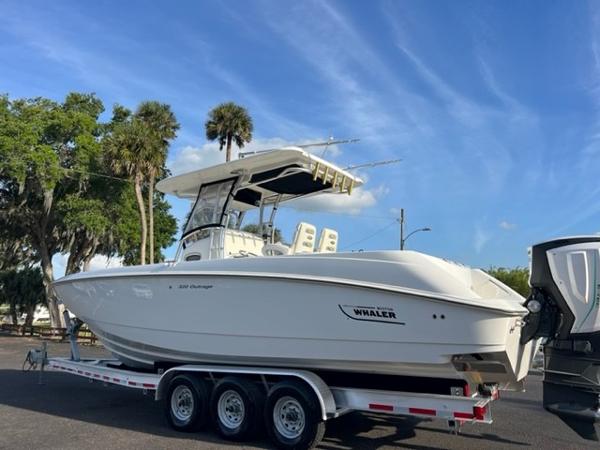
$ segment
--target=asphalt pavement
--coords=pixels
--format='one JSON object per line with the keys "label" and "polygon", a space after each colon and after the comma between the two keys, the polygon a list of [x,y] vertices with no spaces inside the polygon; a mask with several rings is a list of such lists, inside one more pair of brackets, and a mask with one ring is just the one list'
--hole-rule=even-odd
{"label": "asphalt pavement", "polygon": [[[38,385],[38,372],[22,372],[21,368],[27,349],[42,345],[37,339],[0,335],[0,449],[75,449],[88,448],[111,449],[259,449],[272,448],[266,437],[251,443],[240,444],[224,441],[211,431],[189,434],[176,432],[170,429],[164,420],[161,405],[153,400],[152,395],[143,395],[140,391],[114,386],[104,386],[72,375],[48,371],[44,375],[44,385]],[[526,384],[526,392],[514,393],[502,393],[502,398],[492,404],[493,425],[477,424],[465,425],[459,435],[450,434],[445,422],[416,419],[412,417],[391,417],[373,414],[354,413],[329,422],[326,434],[320,449],[384,449],[401,448],[424,449],[525,449],[599,449],[600,445],[580,438],[556,417],[545,411],[541,404],[542,384],[540,375],[529,375]],[[66,344],[50,343],[49,349],[50,356],[68,356],[70,347]],[[83,357],[108,357],[106,351],[101,347],[81,347]]]}

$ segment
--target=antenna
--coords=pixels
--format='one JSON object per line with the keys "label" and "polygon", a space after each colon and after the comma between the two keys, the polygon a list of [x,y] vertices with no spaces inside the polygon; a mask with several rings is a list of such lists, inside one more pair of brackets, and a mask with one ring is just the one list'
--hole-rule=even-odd
{"label": "antenna", "polygon": [[355,143],[361,141],[358,138],[341,140],[336,140],[331,136],[330,136],[328,141],[315,143],[296,145],[295,146],[302,148],[318,147],[323,146],[327,147],[327,146],[331,145],[351,143]]}
{"label": "antenna", "polygon": [[402,159],[395,159],[391,160],[387,160],[372,162],[357,165],[345,167],[344,170],[351,170],[360,168],[371,167],[375,167],[385,165],[398,163],[402,161]]}
{"label": "antenna", "polygon": [[[323,146],[326,147],[322,155],[323,156],[328,146],[338,144],[355,143],[361,140],[356,138],[355,139],[335,140],[330,136],[328,141],[323,142],[319,142],[304,144],[298,144],[288,145],[290,146],[302,148],[321,147]],[[238,153],[238,157],[241,159],[245,157],[245,156],[263,153],[270,152],[275,150],[279,150],[281,148],[270,148],[272,149],[267,149],[255,151],[251,151],[243,152]]]}

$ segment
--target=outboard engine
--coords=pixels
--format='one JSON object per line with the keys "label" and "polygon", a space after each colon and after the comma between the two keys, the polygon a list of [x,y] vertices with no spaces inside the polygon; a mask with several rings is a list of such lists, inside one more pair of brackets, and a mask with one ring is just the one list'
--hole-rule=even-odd
{"label": "outboard engine", "polygon": [[559,239],[535,245],[531,250],[531,272],[530,279],[531,293],[527,300],[526,305],[530,312],[522,332],[522,341],[540,337],[547,338],[544,350],[543,404],[547,410],[557,415],[585,439],[599,440],[594,424],[600,420],[600,236],[590,236]]}

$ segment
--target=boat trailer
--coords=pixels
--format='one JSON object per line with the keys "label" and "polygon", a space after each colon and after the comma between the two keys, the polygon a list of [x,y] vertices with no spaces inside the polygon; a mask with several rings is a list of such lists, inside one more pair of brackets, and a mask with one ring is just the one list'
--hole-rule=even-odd
{"label": "boat trailer", "polygon": [[[265,415],[260,411],[253,420],[267,421],[267,430],[279,448],[313,448],[320,440],[324,432],[325,422],[350,412],[356,411],[446,420],[451,433],[458,433],[464,423],[492,423],[491,402],[498,398],[498,386],[492,386],[471,392],[467,385],[463,388],[452,388],[450,395],[422,392],[405,392],[386,390],[330,386],[317,374],[308,370],[202,364],[181,365],[154,372],[140,372],[126,367],[117,359],[81,359],[75,332],[78,323],[69,319],[68,333],[71,349],[71,357],[49,357],[45,341],[40,349],[30,350],[24,364],[25,369],[39,369],[39,382],[43,384],[43,374],[47,368],[84,378],[94,382],[139,390],[163,402],[165,413],[172,427],[180,431],[191,431],[198,428],[193,425],[208,422],[198,414],[212,415],[222,436],[240,440],[235,432],[244,420],[244,411],[267,409]],[[223,391],[223,385],[228,386],[229,403],[214,400],[215,393]],[[239,406],[240,399],[244,403],[248,392],[256,404]],[[280,423],[270,418],[282,416]],[[213,403],[214,411],[210,411],[209,403]],[[310,409],[318,413],[312,418]],[[230,394],[238,389],[240,395]],[[276,395],[280,390],[286,395]],[[270,401],[272,396],[280,401]],[[196,423],[186,421],[193,418]],[[283,406],[280,399],[285,399]]]}

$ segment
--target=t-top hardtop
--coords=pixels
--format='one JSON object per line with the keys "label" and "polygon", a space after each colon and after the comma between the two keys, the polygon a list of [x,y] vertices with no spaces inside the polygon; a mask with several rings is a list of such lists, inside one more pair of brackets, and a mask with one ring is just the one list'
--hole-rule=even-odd
{"label": "t-top hardtop", "polygon": [[332,163],[296,147],[285,147],[285,148],[263,152],[240,159],[164,179],[157,184],[157,189],[164,193],[183,198],[193,199],[197,197],[201,186],[220,183],[229,180],[233,181],[231,195],[233,196],[232,207],[239,210],[246,210],[258,207],[261,203],[281,202],[304,196],[326,193],[352,194],[353,189],[363,184],[361,179]]}

